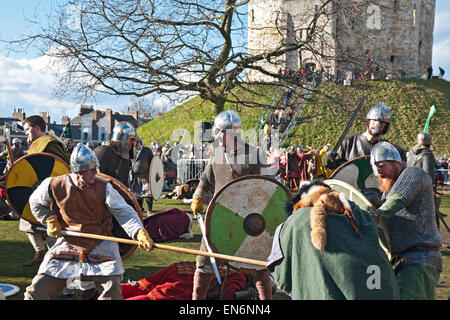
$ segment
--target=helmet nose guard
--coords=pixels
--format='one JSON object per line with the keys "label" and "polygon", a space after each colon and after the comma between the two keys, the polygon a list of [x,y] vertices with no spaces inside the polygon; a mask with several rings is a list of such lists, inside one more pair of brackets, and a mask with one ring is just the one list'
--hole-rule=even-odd
{"label": "helmet nose guard", "polygon": [[232,130],[236,132],[238,132],[241,128],[241,120],[237,113],[235,111],[229,110],[225,110],[227,111],[223,111],[217,115],[214,121],[213,130],[213,134],[215,139],[219,138],[220,133],[224,132],[227,130]]}

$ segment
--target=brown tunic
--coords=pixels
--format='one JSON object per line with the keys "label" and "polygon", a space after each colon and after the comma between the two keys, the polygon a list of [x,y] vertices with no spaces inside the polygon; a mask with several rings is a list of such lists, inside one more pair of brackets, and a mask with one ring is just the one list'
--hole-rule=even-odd
{"label": "brown tunic", "polygon": [[[52,179],[49,186],[49,193],[54,200],[57,207],[56,210],[63,229],[79,232],[111,236],[112,234],[113,223],[112,216],[105,205],[107,180],[99,177],[95,177],[95,182],[90,188],[83,190],[76,187],[72,181],[69,175],[64,175]],[[78,250],[87,253],[103,240],[64,236],[66,240]]]}

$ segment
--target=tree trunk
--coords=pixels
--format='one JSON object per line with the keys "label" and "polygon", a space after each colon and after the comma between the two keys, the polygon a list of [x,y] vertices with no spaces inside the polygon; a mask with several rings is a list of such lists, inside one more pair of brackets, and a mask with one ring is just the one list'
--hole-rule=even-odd
{"label": "tree trunk", "polygon": [[224,97],[217,97],[213,103],[214,103],[212,107],[212,113],[214,117],[218,115],[219,113],[223,111],[226,98]]}

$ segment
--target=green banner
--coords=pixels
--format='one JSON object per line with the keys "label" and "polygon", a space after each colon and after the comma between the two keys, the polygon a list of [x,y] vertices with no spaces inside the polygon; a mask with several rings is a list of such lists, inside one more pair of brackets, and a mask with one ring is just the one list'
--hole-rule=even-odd
{"label": "green banner", "polygon": [[428,117],[426,121],[425,127],[424,128],[424,132],[428,132],[428,129],[430,120],[436,112],[436,109],[434,105],[430,108],[430,109]]}

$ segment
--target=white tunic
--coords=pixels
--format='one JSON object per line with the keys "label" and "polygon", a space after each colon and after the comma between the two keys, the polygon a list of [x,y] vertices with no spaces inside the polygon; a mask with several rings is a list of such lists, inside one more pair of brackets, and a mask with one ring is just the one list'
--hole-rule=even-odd
{"label": "white tunic", "polygon": [[[53,277],[66,279],[72,277],[76,277],[82,274],[86,276],[105,276],[120,275],[124,273],[124,269],[117,242],[108,241],[104,240],[91,250],[89,254],[113,258],[113,260],[99,263],[81,263],[74,261],[58,260],[52,258],[53,254],[65,251],[78,252],[61,236],[52,248],[48,251],[43,260],[37,274],[45,274]],[[109,182],[106,187],[106,197],[105,204],[110,212],[128,235],[134,239],[139,230],[144,228],[142,223],[136,211],[130,206],[126,202]],[[39,222],[45,225],[45,220],[54,214],[49,208],[51,202],[53,201],[48,192],[49,185],[52,178],[46,178],[34,192],[30,197],[29,201],[31,210],[33,214]]]}

